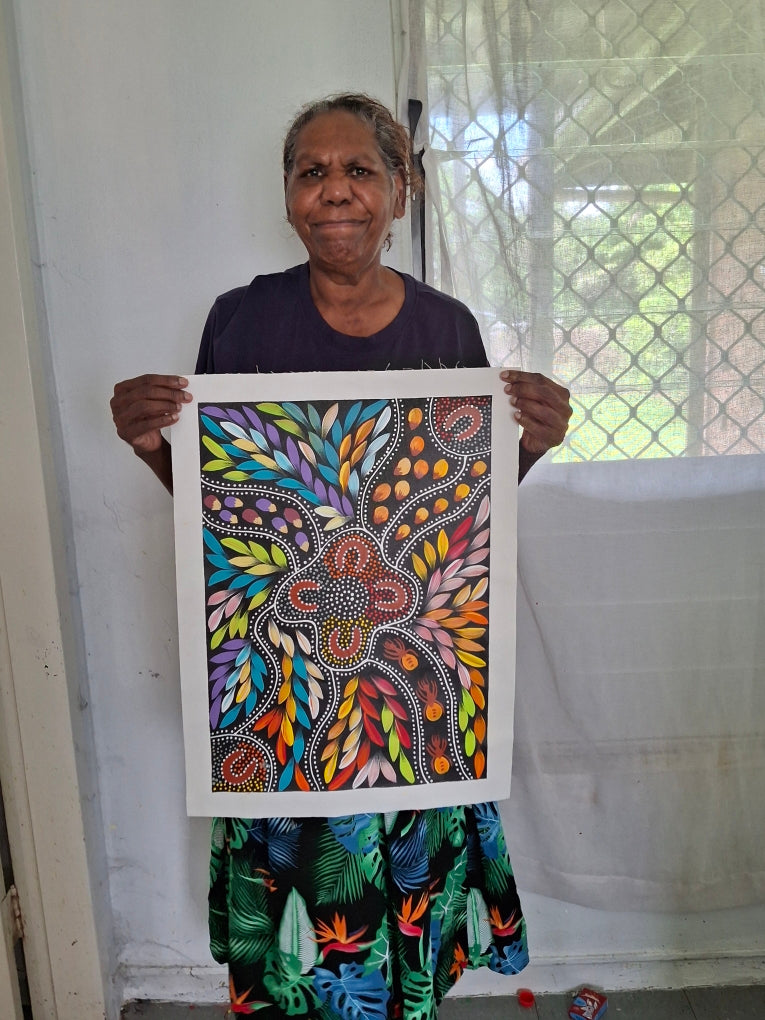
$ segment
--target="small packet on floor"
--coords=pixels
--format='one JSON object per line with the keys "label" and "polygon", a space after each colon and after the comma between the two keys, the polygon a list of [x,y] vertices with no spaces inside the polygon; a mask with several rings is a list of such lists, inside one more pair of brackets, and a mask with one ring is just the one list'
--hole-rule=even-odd
{"label": "small packet on floor", "polygon": [[568,1016],[574,1020],[598,1020],[603,1017],[607,1009],[608,1001],[606,996],[587,988],[582,988],[576,995],[569,1010]]}

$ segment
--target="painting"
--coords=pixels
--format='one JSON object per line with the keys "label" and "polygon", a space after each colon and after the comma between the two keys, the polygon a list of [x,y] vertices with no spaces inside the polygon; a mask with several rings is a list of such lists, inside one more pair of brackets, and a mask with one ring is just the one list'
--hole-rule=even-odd
{"label": "painting", "polygon": [[496,369],[191,377],[192,400],[172,430],[181,675],[189,813],[242,816],[327,816],[496,800],[509,793],[514,687],[517,428]]}

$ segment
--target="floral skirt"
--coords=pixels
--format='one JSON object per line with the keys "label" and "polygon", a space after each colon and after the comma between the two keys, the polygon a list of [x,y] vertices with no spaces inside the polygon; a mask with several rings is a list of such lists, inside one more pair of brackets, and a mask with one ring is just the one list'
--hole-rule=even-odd
{"label": "floral skirt", "polygon": [[231,1012],[271,1017],[343,1018],[347,1020],[429,1020],[436,1017],[438,1003],[466,968],[485,966],[505,974],[517,974],[528,962],[526,931],[497,806],[483,805],[318,819],[217,819],[213,822],[210,903],[211,950],[215,960],[229,965]]}

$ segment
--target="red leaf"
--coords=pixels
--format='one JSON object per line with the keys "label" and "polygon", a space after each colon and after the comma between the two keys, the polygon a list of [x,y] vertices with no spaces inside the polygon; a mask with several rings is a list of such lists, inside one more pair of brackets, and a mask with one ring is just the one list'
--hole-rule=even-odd
{"label": "red leaf", "polygon": [[378,746],[383,747],[385,744],[383,737],[375,728],[367,715],[364,715],[363,720],[364,727],[371,741]]}
{"label": "red leaf", "polygon": [[473,523],[473,518],[472,515],[465,518],[457,527],[450,537],[450,543],[452,545],[468,533]]}

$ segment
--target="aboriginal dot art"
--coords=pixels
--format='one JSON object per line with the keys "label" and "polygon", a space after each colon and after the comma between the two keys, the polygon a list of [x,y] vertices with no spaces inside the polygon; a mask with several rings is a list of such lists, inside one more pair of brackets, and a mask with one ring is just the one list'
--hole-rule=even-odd
{"label": "aboriginal dot art", "polygon": [[373,400],[236,403],[199,406],[210,740],[213,792],[331,791],[481,779],[486,772],[489,539],[491,468],[491,395]]}

